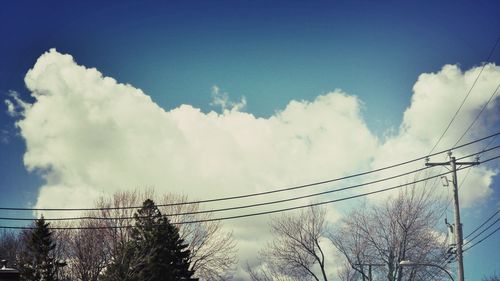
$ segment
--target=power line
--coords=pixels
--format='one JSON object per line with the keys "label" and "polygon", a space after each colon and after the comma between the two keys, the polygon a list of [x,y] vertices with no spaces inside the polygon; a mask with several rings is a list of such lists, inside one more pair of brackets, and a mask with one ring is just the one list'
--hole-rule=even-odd
{"label": "power line", "polygon": [[[467,248],[462,251],[465,252],[477,245],[479,244],[490,237],[494,234],[499,230],[500,230],[500,226],[494,230],[494,231],[490,233],[486,236],[484,237],[480,240],[475,243]],[[453,262],[454,256],[452,256],[448,258],[443,262],[444,265],[447,261],[448,263]]]}
{"label": "power line", "polygon": [[[450,171],[444,173],[411,182],[390,187],[373,191],[337,199],[292,207],[260,212],[251,213],[217,218],[210,218],[197,220],[176,222],[172,222],[172,224],[180,225],[184,224],[203,223],[205,222],[220,221],[238,219],[243,218],[264,215],[271,214],[289,211],[328,204],[344,201],[379,193],[411,185],[451,173]],[[118,226],[113,226],[80,227],[54,227],[49,229],[60,230],[73,230],[96,229],[108,229],[129,228],[133,226],[129,225],[122,225]],[[0,229],[33,229],[33,227],[0,226]],[[484,163],[498,159],[500,155],[482,161]],[[470,165],[465,167],[457,168],[457,171],[470,168]]]}
{"label": "power line", "polygon": [[[500,86],[500,83],[490,97],[488,101],[484,104],[479,113],[478,113],[473,121],[466,130],[456,142],[453,146],[454,147],[458,145],[458,144],[466,134],[473,126],[483,112],[484,110],[491,101],[492,99],[496,94]],[[478,159],[484,152],[486,152],[488,147],[493,143],[496,138],[496,136],[492,138],[491,139],[483,149],[483,151],[477,155]],[[460,187],[463,185],[467,178],[471,170],[469,169],[464,177],[461,182],[459,186]],[[449,198],[445,211],[446,213],[452,201],[451,198]],[[437,184],[437,179],[433,183],[432,187],[433,187]],[[440,172],[442,169],[441,167]]]}
{"label": "power line", "polygon": [[499,209],[486,220],[480,225],[477,227],[470,233],[466,236],[463,238],[466,239],[472,235],[481,228],[488,222],[497,215],[500,211],[500,209]]}
{"label": "power line", "polygon": [[[234,210],[249,208],[293,201],[328,194],[347,190],[361,187],[393,179],[411,174],[422,170],[429,169],[429,167],[426,167],[389,177],[364,183],[349,186],[331,190],[310,194],[306,195],[271,201],[252,204],[246,205],[223,208],[207,210],[186,212],[180,213],[165,214],[164,216],[168,217],[186,215],[193,215],[198,214],[211,213]],[[55,218],[44,218],[44,220],[49,221],[81,220],[82,219],[102,219],[106,220],[121,219],[132,219],[135,217],[123,217],[119,218],[115,217],[99,217],[88,216],[84,217]],[[31,218],[16,218],[0,217],[0,220],[29,221],[34,220]]]}
{"label": "power line", "polygon": [[500,226],[498,227],[492,232],[483,238],[467,248],[467,249],[464,250],[464,252],[470,249],[479,244],[490,237],[499,230],[500,230]]}
{"label": "power line", "polygon": [[[457,116],[459,112],[465,103],[465,102],[469,96],[476,84],[479,78],[484,70],[486,66],[486,63],[484,63],[479,73],[474,81],[472,85],[469,89],[466,95],[462,101],[459,107],[453,116],[445,129],[429,153],[430,154],[431,154],[440,142],[449,129],[451,125]],[[500,36],[499,36],[496,41],[491,50],[486,60],[487,61],[489,61],[495,50],[500,40]]]}
{"label": "power line", "polygon": [[500,221],[500,218],[499,218],[496,220],[491,224],[483,230],[474,236],[468,241],[464,244],[464,246],[470,243],[471,242],[486,231],[492,227],[499,221]]}
{"label": "power line", "polygon": [[[487,152],[491,150],[487,148],[495,141],[495,140],[497,136],[493,136],[495,137],[492,137],[488,143],[487,143],[479,154],[477,154],[477,158],[479,159],[483,153]],[[468,169],[465,175],[460,183],[459,188],[462,187],[470,173],[470,171],[473,169]],[[447,201],[448,201],[445,210],[446,213],[448,209],[452,201],[452,200],[451,196]],[[437,181],[434,181],[433,187],[434,187]],[[456,141],[458,142],[454,145],[457,145],[459,141]],[[466,239],[467,237],[463,238]]]}
{"label": "power line", "polygon": [[492,138],[491,139],[483,149],[486,150],[495,140],[497,136],[496,136]]}
{"label": "power line", "polygon": [[[228,211],[275,204],[299,200],[342,191],[358,188],[374,184],[409,175],[424,170],[431,168],[429,167],[422,168],[411,171],[368,182],[335,189],[311,194],[299,196],[277,200],[258,203],[245,205],[214,209],[176,213],[164,214],[164,216],[169,217],[187,215],[192,215]],[[136,217],[108,217],[86,216],[82,216],[80,217],[50,218],[43,218],[47,221],[60,221],[83,220],[118,220],[133,219]],[[21,221],[30,221],[34,218],[22,218],[4,217],[0,217],[0,220]],[[484,151],[473,153],[456,159],[459,160],[473,156],[479,153],[483,153]],[[494,150],[500,148],[500,144],[498,146],[487,149],[489,150]],[[156,206],[162,206],[160,204]]]}
{"label": "power line", "polygon": [[[300,185],[267,191],[248,194],[216,198],[195,201],[171,203],[167,204],[160,204],[156,206],[162,207],[207,203],[223,201],[253,197],[277,193],[305,188],[339,181],[353,178],[370,174],[397,167],[418,161],[426,159],[429,157],[441,154],[450,151],[449,150],[444,150],[431,154],[395,164],[376,169],[342,177]],[[29,208],[7,207],[0,207],[0,210],[25,211],[88,211],[109,210],[132,209],[140,209],[142,206],[129,206],[127,207],[112,207],[90,208]],[[452,148],[454,150],[494,137],[500,134],[500,131],[493,134]]]}
{"label": "power line", "polygon": [[[455,113],[442,134],[429,153],[430,155],[440,142],[450,127],[474,87],[482,73],[487,63],[484,63],[479,73],[461,104]],[[453,146],[455,147],[473,126],[479,117],[495,95],[498,89],[498,85],[497,87],[487,102],[476,116],[474,120]],[[500,40],[500,35],[496,41],[491,50],[486,61],[489,61]],[[488,144],[484,147],[483,152],[490,145],[494,142],[495,137],[493,137]],[[441,266],[448,262],[449,263],[453,257],[452,256],[445,259]],[[460,184],[460,187],[464,182],[469,174],[470,168]],[[446,212],[448,208],[451,203],[451,200],[449,200],[445,212]],[[437,179],[433,182],[433,188],[437,181]],[[479,157],[482,153],[478,154],[478,158]],[[442,169],[441,166],[440,173]]]}
{"label": "power line", "polygon": [[459,143],[471,128],[472,128],[479,118],[480,116],[491,101],[496,94],[497,94],[498,90],[500,87],[500,82],[490,97],[488,101],[484,104],[479,113],[478,113],[473,121],[460,137],[456,142],[454,145],[455,146]]}

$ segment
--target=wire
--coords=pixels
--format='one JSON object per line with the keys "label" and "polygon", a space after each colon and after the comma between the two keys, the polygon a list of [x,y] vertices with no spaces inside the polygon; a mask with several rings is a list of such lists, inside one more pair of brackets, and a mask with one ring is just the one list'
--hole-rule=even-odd
{"label": "wire", "polygon": [[496,220],[491,224],[483,230],[477,234],[465,243],[463,246],[465,246],[471,242],[486,231],[492,227],[499,221],[500,221],[500,218],[499,218]]}
{"label": "wire", "polygon": [[[484,63],[479,73],[474,81],[472,85],[469,89],[466,95],[462,101],[459,107],[453,116],[445,129],[429,153],[430,154],[431,154],[440,142],[449,129],[451,125],[457,116],[459,112],[465,103],[465,102],[469,96],[476,84],[479,78],[484,70],[486,66],[486,63]],[[495,50],[500,40],[500,36],[499,36],[496,41],[487,58],[486,61],[489,61]]]}
{"label": "wire", "polygon": [[464,252],[470,249],[479,244],[490,237],[491,236],[499,230],[500,230],[500,226],[498,227],[497,227],[494,231],[483,238],[467,248],[468,249],[463,250],[463,252]]}
{"label": "wire", "polygon": [[[497,215],[500,211],[500,209],[494,213],[480,225],[473,230],[473,231],[463,238],[464,240],[471,236],[473,234],[478,230],[480,229],[488,222]],[[442,265],[446,264],[447,263],[453,262],[456,257],[457,256],[450,256],[446,258],[445,259],[441,264]],[[469,243],[473,240],[478,236],[485,232],[488,229],[496,223],[495,221],[494,223],[480,233],[474,237],[468,242],[466,242],[463,246],[467,245]],[[465,252],[467,250],[464,250],[461,252]],[[470,171],[470,170],[471,169],[467,170]],[[470,248],[473,246],[469,247]]]}
{"label": "wire", "polygon": [[[420,171],[431,168],[429,167],[426,167],[389,177],[381,179],[368,182],[326,191],[300,196],[283,199],[272,201],[239,206],[215,209],[207,210],[186,212],[180,213],[165,214],[166,217],[186,215],[190,215],[219,212],[226,211],[249,208],[293,201],[317,196],[326,194],[333,193],[369,185],[393,179],[411,174]],[[44,220],[49,221],[62,221],[69,220],[92,219],[102,219],[106,220],[121,219],[132,219],[135,217],[97,217],[88,216],[84,217],[55,218],[44,218]],[[0,217],[0,220],[26,220],[30,221],[34,218],[18,218]]]}
{"label": "wire", "polygon": [[493,137],[483,149],[484,150],[486,150],[495,140],[497,136],[496,136],[494,137]]}
{"label": "wire", "polygon": [[[485,146],[479,154],[477,154],[477,155],[478,160],[480,156],[486,152],[491,151],[488,148],[495,140],[497,136],[495,136],[490,139],[490,140]],[[468,169],[465,175],[462,179],[458,187],[458,188],[462,187],[470,173],[470,171],[473,169]],[[447,205],[445,209],[445,213],[448,210],[452,202],[452,198],[450,196],[447,201],[448,201]],[[433,186],[434,187],[436,183],[436,181],[435,180]],[[455,145],[457,145],[458,141],[457,142]],[[447,217],[447,212],[446,215]],[[464,238],[465,239],[468,237]]]}
{"label": "wire", "polygon": [[490,97],[488,101],[484,104],[479,113],[478,113],[473,121],[465,131],[456,142],[454,145],[455,146],[460,142],[470,129],[474,126],[475,122],[479,119],[480,116],[491,101],[496,94],[497,94],[498,90],[500,87],[500,83],[499,83],[492,95]]}
{"label": "wire", "polygon": [[[179,213],[163,214],[167,217],[187,215],[192,215],[218,212],[242,209],[275,204],[293,201],[328,194],[347,190],[361,187],[394,179],[431,168],[430,166],[422,168],[388,177],[363,183],[340,188],[316,193],[288,198],[272,201],[258,203],[246,205],[214,209],[197,211],[183,212]],[[107,217],[85,216],[80,217],[50,218],[44,218],[45,221],[64,221],[93,219],[96,220],[118,220],[133,219],[136,217]],[[21,221],[30,221],[34,218],[23,218],[1,217],[0,220]],[[483,152],[481,151],[458,158],[458,160],[470,157]],[[487,149],[492,150],[500,148],[500,145]]]}
{"label": "wire", "polygon": [[[365,193],[359,194],[337,199],[292,207],[267,211],[244,214],[224,217],[203,219],[197,220],[176,222],[172,222],[172,224],[178,225],[200,223],[218,221],[230,220],[263,215],[278,213],[295,210],[311,207],[334,203],[353,199],[383,192],[407,186],[445,175],[451,173],[450,171],[423,179],[418,180],[408,183],[398,185]],[[72,230],[95,229],[112,229],[131,228],[131,225],[121,225],[117,226],[112,226],[81,227],[55,227],[49,228],[55,230]],[[35,229],[32,227],[0,226],[0,229]],[[498,159],[500,155],[482,161],[484,163]],[[457,171],[469,168],[472,166],[465,166],[457,169]]]}
{"label": "wire", "polygon": [[[197,204],[232,200],[265,195],[282,192],[300,189],[313,186],[340,181],[370,174],[404,165],[426,159],[431,156],[438,155],[449,151],[449,149],[430,154],[395,164],[376,169],[342,177],[301,185],[278,189],[262,192],[233,196],[194,201],[163,204],[159,204],[156,206],[161,207]],[[0,210],[27,211],[88,211],[109,210],[132,209],[139,209],[143,206],[128,206],[126,207],[113,207],[91,208],[29,208],[7,207],[0,207]],[[500,135],[500,131],[493,134],[452,148],[455,150],[496,136]]]}
{"label": "wire", "polygon": [[473,231],[463,238],[464,239],[466,239],[472,235],[478,230],[481,228],[488,222],[497,215],[500,211],[500,209],[499,209],[485,221],[480,225],[473,230]]}
{"label": "wire", "polygon": [[[460,110],[477,82],[484,69],[486,65],[484,63],[479,73],[461,104],[450,121],[445,130],[440,137],[429,153],[430,155],[440,142],[450,127],[457,115]],[[457,146],[457,145],[466,134],[473,126],[479,117],[495,95],[498,90],[498,85],[493,93],[490,98],[482,108],[474,120],[453,146],[453,147]],[[489,61],[500,40],[500,35],[496,41],[491,50],[486,61]],[[496,137],[493,137],[488,144],[483,148],[483,154],[487,147],[493,143]],[[448,262],[449,263],[454,256],[449,256],[451,257],[445,259],[441,266]],[[460,184],[461,187],[464,182],[469,174],[470,168]],[[451,202],[449,200],[446,209],[447,210]],[[437,181],[434,181],[433,186],[434,187]],[[482,153],[478,154],[478,158],[479,157]],[[442,166],[440,170],[442,170]]]}

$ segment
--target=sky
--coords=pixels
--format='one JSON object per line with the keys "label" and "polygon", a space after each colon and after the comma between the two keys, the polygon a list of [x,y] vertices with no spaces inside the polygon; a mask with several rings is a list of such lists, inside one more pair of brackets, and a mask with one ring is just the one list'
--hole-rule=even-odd
{"label": "sky", "polygon": [[[139,1],[85,1],[69,4],[58,1],[9,1],[0,4],[0,187],[0,207],[89,207],[98,196],[126,189],[153,187],[159,192],[183,193],[196,200],[257,192],[348,175],[425,155],[432,149],[470,89],[470,94],[447,132],[437,146],[436,151],[452,148],[500,83],[500,45],[493,49],[500,32],[499,4],[495,1],[334,1],[169,1],[143,3]],[[459,191],[465,235],[500,208],[499,162],[491,161],[473,169]],[[268,241],[267,217],[227,221],[226,228],[233,230],[240,246],[240,261],[256,260],[256,250]],[[465,271],[467,280],[477,280],[500,270],[498,253],[500,238],[497,234],[465,253]],[[461,143],[492,134],[500,129],[498,99],[494,97]],[[360,202],[350,201],[328,207],[333,221]],[[453,152],[459,157],[476,151],[484,146],[485,142]],[[393,170],[373,176],[379,178],[393,174]],[[493,151],[484,155],[485,159],[499,155]],[[376,203],[384,195],[368,199]],[[280,194],[271,198],[283,198],[291,194]],[[15,225],[2,220],[0,225]],[[412,168],[424,166],[419,161]],[[15,216],[14,211],[1,214]]]}

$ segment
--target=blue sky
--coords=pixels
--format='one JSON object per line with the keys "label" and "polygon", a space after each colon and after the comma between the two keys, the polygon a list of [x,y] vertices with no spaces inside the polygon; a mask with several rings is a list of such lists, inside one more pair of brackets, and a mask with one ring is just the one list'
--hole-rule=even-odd
{"label": "blue sky", "polygon": [[[78,64],[96,68],[105,75],[143,90],[156,103],[167,111],[188,104],[206,113],[218,109],[212,106],[212,87],[216,85],[234,100],[246,97],[246,111],[257,117],[268,118],[283,110],[291,100],[313,101],[318,96],[339,89],[362,100],[362,115],[370,131],[381,139],[387,131],[398,128],[403,120],[403,113],[410,105],[413,87],[420,74],[438,72],[446,64],[457,64],[464,71],[483,63],[499,35],[500,26],[499,5],[496,1],[382,1],[231,1],[166,1],[162,3],[83,1],[69,5],[56,1],[11,1],[0,4],[0,95],[7,100],[10,91],[17,91],[23,100],[33,102],[24,83],[26,72],[33,67],[38,57],[51,48],[56,48],[58,52],[71,54]],[[43,172],[28,172],[22,160],[26,149],[25,142],[5,106],[0,112],[0,138],[1,206],[32,206],[36,203],[40,188],[44,183]],[[498,253],[500,239],[497,234],[471,251],[466,258],[466,273],[471,280],[478,280],[482,275],[500,271]],[[479,206],[463,210],[464,232],[488,217],[499,205],[498,183],[494,183],[494,193]],[[489,61],[499,65],[500,50],[498,47]]]}

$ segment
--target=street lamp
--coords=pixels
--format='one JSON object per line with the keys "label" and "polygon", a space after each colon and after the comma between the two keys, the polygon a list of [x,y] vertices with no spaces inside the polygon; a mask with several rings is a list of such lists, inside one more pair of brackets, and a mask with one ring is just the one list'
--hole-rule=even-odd
{"label": "street lamp", "polygon": [[430,263],[418,263],[407,260],[402,260],[404,261],[400,261],[399,265],[403,267],[420,266],[427,266],[434,267],[438,268],[447,273],[450,278],[450,279],[454,281],[454,279],[449,271],[448,271],[444,268],[442,266]]}

